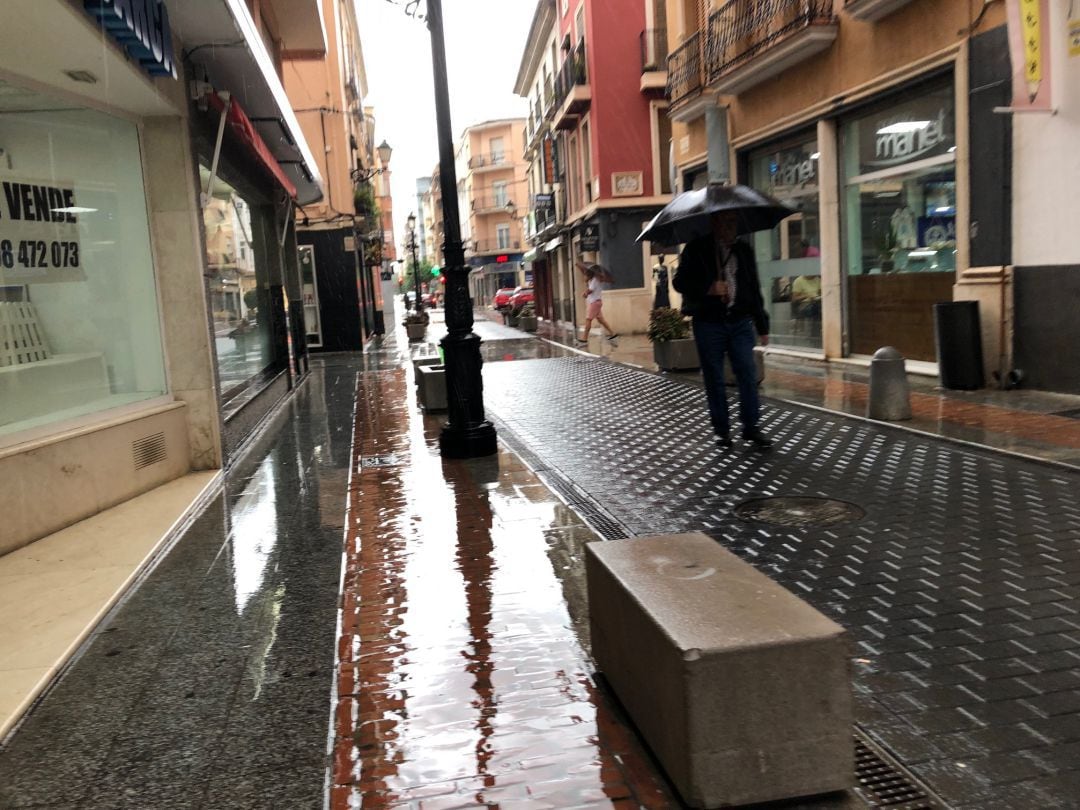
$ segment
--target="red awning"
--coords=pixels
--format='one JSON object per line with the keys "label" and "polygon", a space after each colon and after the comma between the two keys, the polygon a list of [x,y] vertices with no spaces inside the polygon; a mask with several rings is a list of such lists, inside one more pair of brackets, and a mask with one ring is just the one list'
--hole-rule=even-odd
{"label": "red awning", "polygon": [[[248,152],[278,183],[286,192],[290,198],[296,200],[297,190],[271,152],[238,102],[233,97],[227,120],[231,131],[235,137]],[[208,96],[211,107],[219,113],[224,110],[227,102],[215,92],[209,92]]]}

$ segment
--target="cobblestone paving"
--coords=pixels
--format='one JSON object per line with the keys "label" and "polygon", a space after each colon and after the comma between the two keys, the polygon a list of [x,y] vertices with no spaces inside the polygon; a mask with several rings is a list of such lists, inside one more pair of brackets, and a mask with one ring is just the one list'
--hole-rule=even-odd
{"label": "cobblestone paving", "polygon": [[[777,443],[771,454],[719,450],[711,440],[703,392],[695,387],[590,357],[489,364],[484,369],[487,410],[531,452],[533,466],[544,476],[567,480],[632,535],[702,529],[849,628],[856,642],[856,688],[859,724],[953,806],[977,808],[1080,807],[1080,485],[1080,477],[1058,469],[803,408],[764,402],[764,428]],[[739,522],[730,510],[746,498],[781,494],[838,498],[854,502],[867,512],[861,521],[822,528],[797,529]],[[610,537],[614,532],[601,521],[593,525]]]}

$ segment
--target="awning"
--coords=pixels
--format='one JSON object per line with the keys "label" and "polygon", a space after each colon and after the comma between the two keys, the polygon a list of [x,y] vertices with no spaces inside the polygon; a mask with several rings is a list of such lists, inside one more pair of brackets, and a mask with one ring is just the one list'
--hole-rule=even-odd
{"label": "awning", "polygon": [[563,244],[563,239],[561,235],[551,240],[545,244],[543,248],[544,252],[549,252],[555,250]]}
{"label": "awning", "polygon": [[[297,189],[284,172],[282,168],[245,113],[238,101],[234,98],[229,106],[227,120],[230,130],[234,137],[256,162],[266,170],[288,194],[289,198],[295,200],[297,196]],[[220,114],[225,108],[227,103],[215,92],[208,92],[207,96],[211,107]]]}
{"label": "awning", "polygon": [[525,253],[522,258],[522,261],[527,262],[532,262],[536,260],[539,254],[539,248],[532,248]]}

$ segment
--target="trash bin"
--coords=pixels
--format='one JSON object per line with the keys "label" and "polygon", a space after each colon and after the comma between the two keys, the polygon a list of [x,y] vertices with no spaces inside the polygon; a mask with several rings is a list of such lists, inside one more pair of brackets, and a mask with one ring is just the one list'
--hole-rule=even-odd
{"label": "trash bin", "polygon": [[957,301],[934,304],[935,335],[941,385],[945,388],[969,390],[982,388],[984,384],[984,374],[978,301]]}

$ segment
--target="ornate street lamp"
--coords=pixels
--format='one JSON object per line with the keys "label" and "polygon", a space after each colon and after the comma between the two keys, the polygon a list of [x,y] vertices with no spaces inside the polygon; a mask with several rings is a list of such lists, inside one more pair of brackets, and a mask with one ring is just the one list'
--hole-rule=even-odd
{"label": "ornate street lamp", "polygon": [[415,309],[418,314],[423,312],[423,307],[421,295],[421,285],[419,277],[419,266],[417,258],[417,250],[415,232],[416,217],[414,213],[410,213],[407,219],[407,227],[409,235],[407,246],[411,253],[412,257],[413,271],[416,301],[415,299]]}
{"label": "ornate street lamp", "polygon": [[439,176],[445,227],[444,258],[446,284],[444,309],[448,334],[439,342],[444,351],[448,401],[448,423],[440,435],[440,454],[449,458],[469,458],[493,455],[497,450],[496,428],[485,418],[481,369],[480,339],[473,331],[473,310],[468,288],[469,269],[465,264],[460,228],[454,146],[452,139],[441,0],[427,0],[427,22],[431,37],[435,89],[436,117],[440,164]]}
{"label": "ornate street lamp", "polygon": [[392,148],[385,139],[376,149],[381,165],[377,168],[362,169],[358,168],[350,171],[350,177],[355,182],[365,182],[370,180],[377,175],[386,172],[392,155]]}

